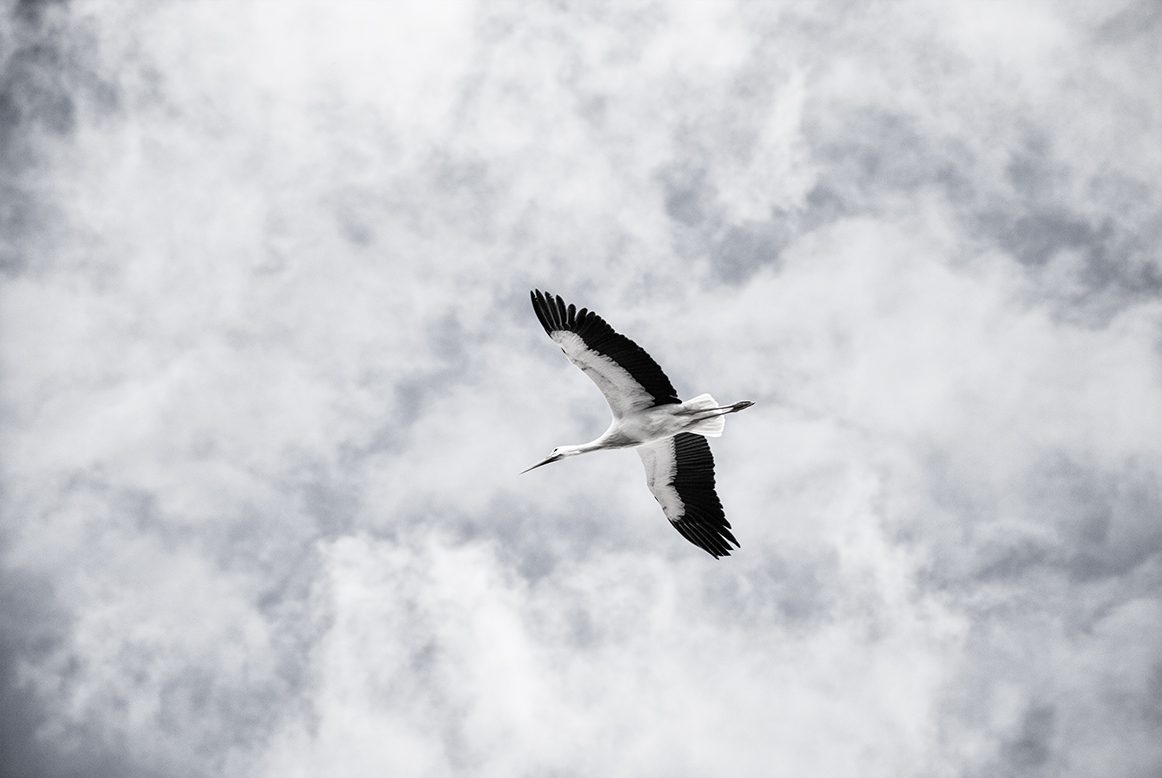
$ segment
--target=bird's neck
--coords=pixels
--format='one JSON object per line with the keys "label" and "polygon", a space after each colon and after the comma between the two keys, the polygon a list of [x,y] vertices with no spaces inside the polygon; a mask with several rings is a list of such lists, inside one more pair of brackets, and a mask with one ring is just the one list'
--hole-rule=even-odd
{"label": "bird's neck", "polygon": [[564,457],[576,456],[598,450],[604,447],[601,443],[600,439],[591,442],[575,445],[565,445],[558,447],[559,453]]}

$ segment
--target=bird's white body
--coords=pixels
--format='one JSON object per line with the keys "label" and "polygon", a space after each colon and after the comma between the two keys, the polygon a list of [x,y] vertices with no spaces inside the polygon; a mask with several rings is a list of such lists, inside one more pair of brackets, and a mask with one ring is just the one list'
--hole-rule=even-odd
{"label": "bird's white body", "polygon": [[613,417],[610,427],[599,438],[585,444],[560,446],[530,470],[561,459],[603,449],[636,448],[646,469],[647,483],[668,518],[684,537],[717,557],[730,554],[730,543],[737,545],[714,490],[713,459],[704,438],[721,436],[725,424],[724,415],[745,409],[754,403],[746,401],[722,407],[707,393],[682,403],[659,366],[634,342],[615,332],[596,314],[564,304],[564,300],[533,291],[533,307],[547,333],[571,361],[593,380],[609,402]]}
{"label": "bird's white body", "polygon": [[592,442],[573,446],[560,446],[556,451],[568,456],[601,449],[635,448],[685,432],[689,432],[707,437],[720,437],[725,424],[724,415],[734,411],[717,405],[716,401],[707,393],[689,401],[676,405],[665,405],[648,408],[619,417],[615,415],[609,428],[598,438]]}

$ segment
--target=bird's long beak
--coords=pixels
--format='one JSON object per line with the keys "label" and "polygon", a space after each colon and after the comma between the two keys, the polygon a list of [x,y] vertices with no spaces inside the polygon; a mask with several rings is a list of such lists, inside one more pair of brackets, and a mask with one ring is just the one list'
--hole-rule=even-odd
{"label": "bird's long beak", "polygon": [[525,473],[542,466],[559,460],[563,457],[560,455],[551,455],[540,462],[521,472],[521,474]]}

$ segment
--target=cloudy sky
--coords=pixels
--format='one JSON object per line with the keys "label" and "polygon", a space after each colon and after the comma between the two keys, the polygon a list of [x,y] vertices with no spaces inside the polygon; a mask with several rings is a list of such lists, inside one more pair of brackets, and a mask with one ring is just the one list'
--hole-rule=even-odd
{"label": "cloudy sky", "polygon": [[[0,774],[26,776],[708,776],[861,777],[1155,776],[1162,767],[1162,4],[1158,0],[710,3],[7,2],[0,21]],[[557,445],[596,438],[609,421],[600,393],[544,336],[527,299],[535,286],[597,311],[661,362],[681,395],[757,402],[714,441],[721,495],[742,550],[715,561],[666,525],[633,452],[599,453],[517,476]]]}

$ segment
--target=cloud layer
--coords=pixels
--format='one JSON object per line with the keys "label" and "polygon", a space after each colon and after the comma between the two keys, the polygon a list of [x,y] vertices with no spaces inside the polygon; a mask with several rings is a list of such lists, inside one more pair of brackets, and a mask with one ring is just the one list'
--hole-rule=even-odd
{"label": "cloud layer", "polygon": [[[1028,3],[743,4],[7,3],[0,26],[0,501],[0,773],[15,775],[378,775],[1149,776],[1162,769],[1162,196],[1162,4]],[[602,453],[516,476],[554,446],[596,438],[608,420],[598,392],[544,337],[526,300],[534,285],[595,310],[657,357],[682,395],[757,401],[714,442],[721,495],[743,549],[715,562],[665,525],[632,452]]]}

